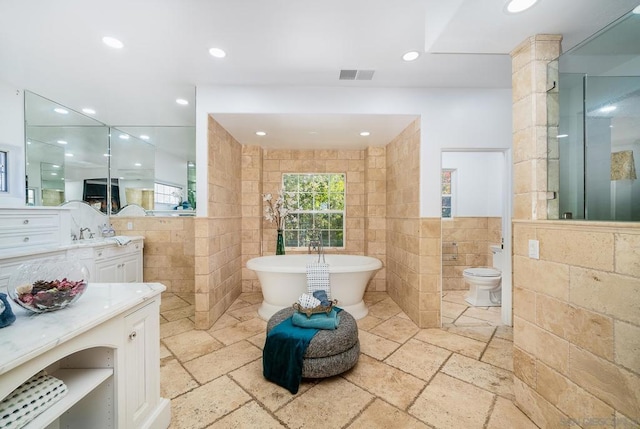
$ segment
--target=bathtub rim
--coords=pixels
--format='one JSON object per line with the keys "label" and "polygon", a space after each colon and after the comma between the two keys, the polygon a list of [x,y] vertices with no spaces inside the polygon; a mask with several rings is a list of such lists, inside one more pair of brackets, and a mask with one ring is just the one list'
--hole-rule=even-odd
{"label": "bathtub rim", "polygon": [[[314,262],[318,260],[317,255],[309,254],[294,254],[290,255],[268,255],[256,257],[249,259],[246,264],[247,268],[256,272],[285,273],[301,274],[306,272],[306,264],[309,262]],[[383,265],[381,260],[372,256],[343,254],[328,254],[324,256],[329,266],[329,273],[343,273],[378,271]],[[343,259],[360,259],[363,263],[355,264],[332,264],[330,260],[336,257]],[[293,259],[300,260],[299,265],[295,265],[273,264],[277,261],[280,262]],[[323,258],[320,258],[321,263]]]}

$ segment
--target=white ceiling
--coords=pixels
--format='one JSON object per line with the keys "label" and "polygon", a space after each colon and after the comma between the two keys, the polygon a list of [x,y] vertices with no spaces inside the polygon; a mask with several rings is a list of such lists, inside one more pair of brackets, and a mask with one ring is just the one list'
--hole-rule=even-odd
{"label": "white ceiling", "polygon": [[[97,111],[95,118],[107,124],[123,126],[159,125],[168,126],[194,126],[195,88],[208,85],[281,85],[395,87],[463,87],[508,88],[512,85],[509,52],[530,35],[545,33],[564,34],[563,48],[567,50],[638,5],[639,0],[541,0],[530,10],[513,16],[504,13],[505,0],[193,0],[112,0],[103,2],[80,0],[0,0],[0,81],[40,94],[76,110],[90,106]],[[281,133],[280,141],[297,141],[301,146],[316,144],[308,129],[328,129],[339,143],[341,134],[384,125],[386,134],[396,134],[406,117],[393,118],[328,116],[296,118],[306,124],[305,132],[291,128],[292,121],[281,115],[221,116],[225,126],[241,143],[245,134],[270,124],[270,134]],[[338,81],[339,69],[375,69],[372,81]],[[121,50],[108,49],[100,40],[104,35],[118,37],[126,46]],[[419,59],[411,63],[402,62],[401,55],[411,49],[423,52]],[[228,56],[218,60],[207,53],[213,46],[225,49]],[[179,97],[189,100],[190,106],[178,106],[174,100]]]}

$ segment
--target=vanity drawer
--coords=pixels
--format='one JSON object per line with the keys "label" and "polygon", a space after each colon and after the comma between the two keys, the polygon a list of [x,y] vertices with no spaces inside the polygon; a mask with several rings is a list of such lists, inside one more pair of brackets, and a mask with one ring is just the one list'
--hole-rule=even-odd
{"label": "vanity drawer", "polygon": [[0,229],[5,230],[28,229],[53,228],[57,228],[60,224],[59,216],[57,214],[41,213],[25,213],[21,214],[17,213],[4,213],[0,215]]}
{"label": "vanity drawer", "polygon": [[139,252],[143,247],[143,243],[140,241],[134,241],[124,246],[111,246],[95,249],[95,259],[104,259],[121,256],[125,255]]}
{"label": "vanity drawer", "polygon": [[0,241],[0,249],[14,249],[18,248],[22,249],[32,247],[54,247],[59,245],[59,233],[57,228],[44,228],[31,230],[17,231],[12,233],[8,232],[2,234],[2,238]]}

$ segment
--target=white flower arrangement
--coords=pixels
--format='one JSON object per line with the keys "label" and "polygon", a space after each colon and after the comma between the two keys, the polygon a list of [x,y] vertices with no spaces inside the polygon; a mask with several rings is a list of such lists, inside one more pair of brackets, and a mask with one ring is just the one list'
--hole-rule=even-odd
{"label": "white flower arrangement", "polygon": [[263,194],[263,201],[266,202],[264,218],[269,221],[276,224],[278,230],[282,230],[284,227],[285,218],[294,210],[292,199],[292,195],[281,190],[281,192],[275,201],[271,193]]}

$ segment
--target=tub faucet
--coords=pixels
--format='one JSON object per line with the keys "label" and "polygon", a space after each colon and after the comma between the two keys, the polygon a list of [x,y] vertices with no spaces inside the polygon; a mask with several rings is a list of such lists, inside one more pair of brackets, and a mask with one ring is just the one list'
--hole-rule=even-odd
{"label": "tub faucet", "polygon": [[318,261],[320,261],[320,255],[324,260],[324,248],[323,248],[321,232],[317,230],[313,230],[309,232],[309,241],[308,252],[310,255],[312,251],[318,253]]}

